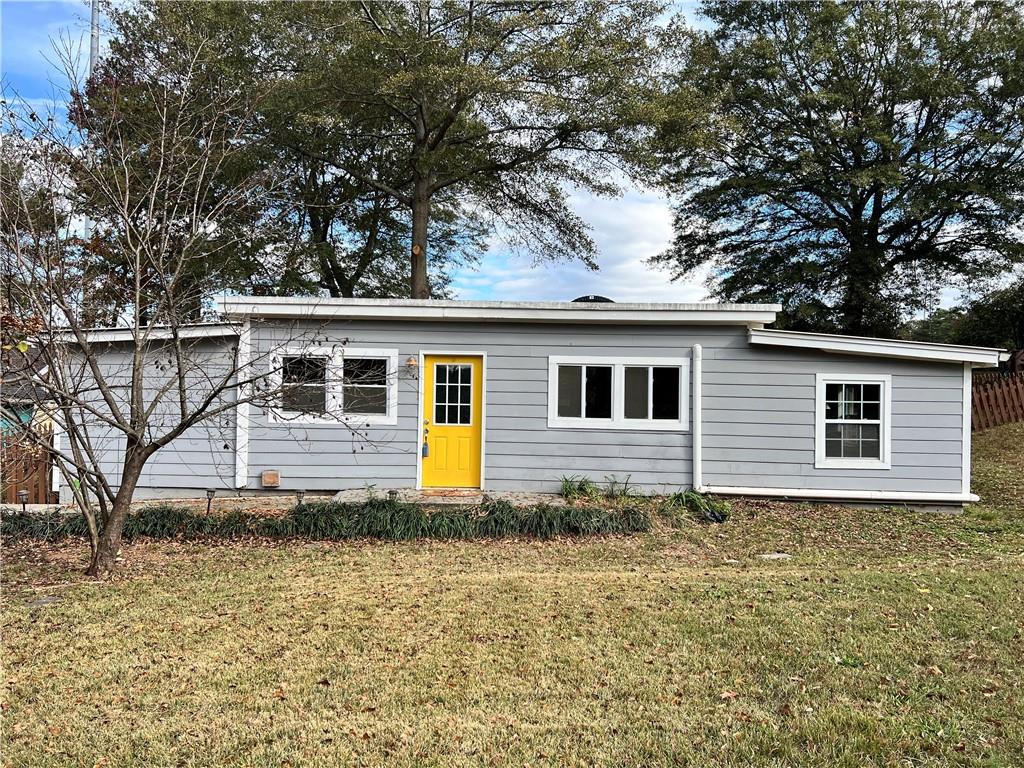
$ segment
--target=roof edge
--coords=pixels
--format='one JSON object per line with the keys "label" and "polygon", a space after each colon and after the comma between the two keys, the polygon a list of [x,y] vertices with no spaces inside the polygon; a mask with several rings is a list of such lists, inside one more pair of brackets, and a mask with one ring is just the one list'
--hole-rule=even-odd
{"label": "roof edge", "polygon": [[[201,323],[182,325],[173,330],[170,326],[151,326],[139,329],[129,328],[106,328],[86,329],[84,333],[89,343],[99,343],[129,341],[161,341],[171,339],[175,334],[182,339],[214,338],[238,335],[239,329],[235,324],[228,322]],[[72,332],[66,330],[60,338],[70,342],[78,341]]]}
{"label": "roof edge", "polygon": [[835,353],[917,360],[968,363],[980,367],[993,367],[1009,357],[1007,351],[997,348],[981,347],[851,336],[771,329],[750,329],[749,334],[750,343],[772,346],[813,349]]}
{"label": "roof edge", "polygon": [[395,299],[344,299],[313,297],[278,297],[222,296],[215,299],[217,308],[223,317],[233,319],[249,317],[272,318],[426,320],[451,321],[468,320],[482,322],[516,321],[521,322],[641,323],[718,323],[747,325],[772,323],[782,306],[775,304],[658,303],[603,303],[476,301]]}

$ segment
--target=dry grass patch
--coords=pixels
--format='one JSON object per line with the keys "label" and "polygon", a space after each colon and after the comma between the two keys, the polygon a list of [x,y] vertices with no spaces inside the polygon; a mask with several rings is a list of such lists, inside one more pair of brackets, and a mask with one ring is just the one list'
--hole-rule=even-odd
{"label": "dry grass patch", "polygon": [[[753,502],[737,504],[726,525],[692,524],[640,536],[557,541],[229,544],[136,541],[125,547],[123,571],[113,583],[92,583],[79,574],[86,558],[82,543],[26,544],[4,549],[2,763],[11,766],[394,766],[431,765],[669,766],[999,766],[1024,764],[1024,517],[1010,489],[959,516]],[[1009,466],[1017,460],[979,441],[976,456]],[[779,550],[793,557],[768,562],[757,555]]]}

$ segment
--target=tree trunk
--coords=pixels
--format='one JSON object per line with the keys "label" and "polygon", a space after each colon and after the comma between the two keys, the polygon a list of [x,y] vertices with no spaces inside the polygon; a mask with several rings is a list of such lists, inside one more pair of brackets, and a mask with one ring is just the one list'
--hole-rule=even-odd
{"label": "tree trunk", "polygon": [[97,545],[93,551],[90,563],[86,571],[87,575],[100,578],[107,578],[113,573],[120,548],[124,524],[129,511],[133,495],[145,463],[145,458],[136,455],[126,457],[120,485],[105,524],[100,532]]}
{"label": "tree trunk", "polygon": [[879,294],[882,283],[882,262],[883,251],[880,246],[869,244],[853,244],[847,260],[844,293],[841,306],[842,322],[842,332],[850,335],[867,336],[879,335],[888,336],[894,334],[895,328],[884,328],[886,318],[881,317],[882,303]]}
{"label": "tree trunk", "polygon": [[428,239],[427,235],[431,203],[429,179],[417,178],[415,184],[412,211],[411,279],[411,296],[415,299],[430,299],[430,289],[427,271],[427,251]]}

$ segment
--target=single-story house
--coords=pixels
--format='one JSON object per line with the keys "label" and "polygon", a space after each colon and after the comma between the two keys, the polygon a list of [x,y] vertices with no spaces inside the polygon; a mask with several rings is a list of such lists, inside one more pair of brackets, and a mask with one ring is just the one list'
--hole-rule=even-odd
{"label": "single-story house", "polygon": [[[242,403],[204,426],[194,428],[151,458],[136,497],[202,496],[208,487],[253,494],[264,490],[326,492],[355,488],[460,488],[555,492],[564,476],[623,481],[642,493],[664,493],[693,488],[712,493],[880,503],[955,504],[976,500],[970,489],[970,405],[972,368],[997,366],[1004,353],[995,349],[772,330],[779,305],[533,302],[293,298],[236,296],[218,299],[221,322],[190,327],[189,339],[210,361],[265,369],[277,395]],[[115,330],[96,333],[112,357],[129,334]]]}

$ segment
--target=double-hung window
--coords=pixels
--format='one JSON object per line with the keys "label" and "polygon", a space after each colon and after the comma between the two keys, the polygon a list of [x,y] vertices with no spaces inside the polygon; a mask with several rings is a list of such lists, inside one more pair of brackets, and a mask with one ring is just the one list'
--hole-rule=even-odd
{"label": "double-hung window", "polygon": [[689,360],[680,358],[632,358],[564,357],[549,357],[549,405],[548,422],[551,427],[657,430],[684,430],[688,428],[688,406]]}
{"label": "double-hung window", "polygon": [[820,468],[889,469],[890,463],[891,377],[882,375],[840,374],[819,374],[817,378],[815,448],[815,466]]}
{"label": "double-hung window", "polygon": [[360,424],[397,424],[397,387],[398,351],[339,347],[315,347],[285,352],[273,361],[277,388],[276,406],[272,410],[272,418],[277,421],[333,423],[345,421]]}

